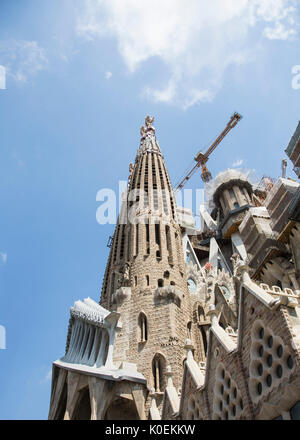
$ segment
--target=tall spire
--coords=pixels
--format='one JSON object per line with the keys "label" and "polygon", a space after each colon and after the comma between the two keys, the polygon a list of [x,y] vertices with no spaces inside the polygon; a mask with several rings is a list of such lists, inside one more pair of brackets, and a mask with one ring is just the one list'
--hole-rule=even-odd
{"label": "tall spire", "polygon": [[170,180],[153,127],[154,117],[146,116],[145,125],[140,129],[141,139],[134,166],[130,166],[129,192],[125,202],[129,220],[125,225],[119,221],[116,227],[103,285],[101,303],[105,307],[120,313],[124,328],[115,340],[115,363],[127,362],[136,363],[138,369],[157,390],[163,391],[165,378],[163,371],[170,364],[174,375],[174,382],[178,387],[182,368],[182,364],[175,361],[184,355],[183,349],[185,342],[190,305],[182,246],[181,231],[177,221],[176,204]]}

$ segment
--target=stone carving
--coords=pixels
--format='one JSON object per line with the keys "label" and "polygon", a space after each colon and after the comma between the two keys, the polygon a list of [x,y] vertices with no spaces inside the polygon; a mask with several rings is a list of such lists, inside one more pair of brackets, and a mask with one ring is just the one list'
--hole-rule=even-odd
{"label": "stone carving", "polygon": [[128,179],[129,183],[131,182],[134,170],[134,166],[131,162],[129,165],[129,174],[130,172]]}
{"label": "stone carving", "polygon": [[145,126],[142,126],[140,129],[140,133],[142,138],[144,138],[148,130],[151,130],[155,132],[155,128],[153,127],[154,117],[151,118],[149,115],[145,118]]}
{"label": "stone carving", "polygon": [[129,299],[131,296],[131,288],[129,287],[119,287],[113,295],[112,300],[113,303],[120,304],[127,299]]}
{"label": "stone carving", "polygon": [[121,267],[120,271],[115,270],[116,282],[116,289],[118,289],[123,286],[130,286],[130,266],[128,262],[127,262]]}
{"label": "stone carving", "polygon": [[155,290],[155,297],[162,300],[165,299],[170,299],[179,306],[181,302],[183,297],[183,293],[177,288],[174,286],[169,285],[169,286],[162,287]]}
{"label": "stone carving", "polygon": [[238,269],[243,263],[243,262],[239,254],[238,253],[234,253],[230,259],[232,261],[233,269],[233,276],[238,276],[237,271],[238,273]]}
{"label": "stone carving", "polygon": [[95,325],[102,326],[106,317],[109,313],[109,311],[105,309],[90,298],[87,298],[82,301],[79,300],[75,302],[73,307],[71,307],[70,311],[71,317],[77,318],[82,320],[88,323],[91,323]]}
{"label": "stone carving", "polygon": [[126,262],[124,266],[123,279],[123,281],[127,286],[130,282],[130,267],[129,263]]}
{"label": "stone carving", "polygon": [[154,117],[151,118],[149,115],[145,118],[146,129],[147,128],[148,130],[151,129],[155,131],[155,129],[152,124],[153,124],[154,120]]}

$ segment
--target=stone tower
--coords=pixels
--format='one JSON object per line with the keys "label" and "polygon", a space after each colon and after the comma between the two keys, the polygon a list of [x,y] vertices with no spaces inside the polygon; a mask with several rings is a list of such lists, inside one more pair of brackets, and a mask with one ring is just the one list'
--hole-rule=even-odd
{"label": "stone tower", "polygon": [[185,354],[184,347],[191,328],[190,317],[190,301],[183,255],[181,232],[177,219],[175,200],[163,157],[155,135],[155,129],[152,124],[154,119],[148,116],[145,121],[146,126],[141,128],[141,140],[134,165],[130,164],[130,172],[127,195],[124,197],[123,204],[114,235],[112,245],[104,279],[100,304],[107,309],[120,313],[123,329],[117,332],[114,348],[114,363],[117,365],[123,362],[136,363],[138,371],[146,377],[148,386],[155,389],[158,405],[166,384],[166,367],[171,365],[175,387],[179,387],[181,379]]}
{"label": "stone tower", "polygon": [[[141,141],[134,165],[130,163],[130,176],[115,231],[103,283],[100,304],[89,298],[77,301],[71,308],[65,355],[53,363],[49,419],[152,420],[265,419],[300,419],[300,184],[291,179],[279,178],[276,182],[265,176],[258,185],[251,183],[247,174],[238,170],[223,170],[206,188],[210,210],[200,206],[204,226],[199,230],[195,229],[192,212],[184,208],[177,208],[162,154],[155,135],[152,118],[148,116],[141,130]],[[297,156],[300,143],[300,124],[288,147],[289,154]]]}

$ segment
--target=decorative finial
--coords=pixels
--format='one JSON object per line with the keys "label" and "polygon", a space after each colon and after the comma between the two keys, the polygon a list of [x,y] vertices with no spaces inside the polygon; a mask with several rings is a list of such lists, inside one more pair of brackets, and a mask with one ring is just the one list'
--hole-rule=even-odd
{"label": "decorative finial", "polygon": [[151,130],[155,132],[155,128],[153,127],[154,117],[151,118],[149,115],[145,118],[145,126],[142,126],[140,129],[140,133],[142,138],[144,138],[147,132],[147,131]]}
{"label": "decorative finial", "polygon": [[186,342],[186,344],[184,348],[186,349],[187,356],[187,360],[193,360],[193,354],[192,349],[193,351],[194,347],[190,339],[187,339]]}
{"label": "decorative finial", "polygon": [[214,304],[211,304],[209,307],[209,312],[208,310],[207,315],[211,317],[211,324],[214,325],[218,325],[218,321],[216,308]]}
{"label": "decorative finial", "polygon": [[238,253],[234,253],[231,258],[233,269],[233,275],[237,277],[242,277],[243,281],[250,278],[249,277],[249,273],[250,269],[248,265],[249,261],[249,257],[248,259],[247,257],[245,262]]}
{"label": "decorative finial", "polygon": [[148,114],[147,117],[145,119],[145,124],[147,129],[154,129],[154,127],[152,125],[154,121],[154,116],[151,118]]}

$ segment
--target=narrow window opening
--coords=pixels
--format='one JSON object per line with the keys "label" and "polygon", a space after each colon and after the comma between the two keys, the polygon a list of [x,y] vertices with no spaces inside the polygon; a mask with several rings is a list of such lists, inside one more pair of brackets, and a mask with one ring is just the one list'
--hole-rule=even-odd
{"label": "narrow window opening", "polygon": [[138,255],[139,243],[139,224],[136,224],[136,255]]}
{"label": "narrow window opening", "polygon": [[161,279],[159,279],[158,282],[158,287],[163,287],[164,283],[165,282]]}
{"label": "narrow window opening", "polygon": [[146,252],[148,256],[150,253],[150,236],[149,223],[146,223]]}
{"label": "narrow window opening", "polygon": [[160,233],[160,225],[156,223],[155,226],[155,239],[156,245],[157,245],[159,249],[156,252],[156,256],[157,258],[161,258],[161,250]]}
{"label": "narrow window opening", "polygon": [[153,386],[154,385],[155,392],[159,393],[164,391],[165,385],[164,377],[165,375],[165,362],[162,356],[160,355],[155,355],[155,356],[152,362]]}
{"label": "narrow window opening", "polygon": [[145,342],[148,340],[148,336],[147,319],[145,315],[146,314],[140,313],[138,322],[139,326],[139,336],[140,342]]}

